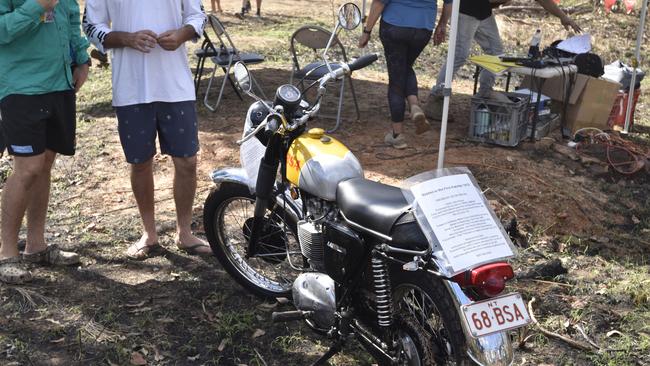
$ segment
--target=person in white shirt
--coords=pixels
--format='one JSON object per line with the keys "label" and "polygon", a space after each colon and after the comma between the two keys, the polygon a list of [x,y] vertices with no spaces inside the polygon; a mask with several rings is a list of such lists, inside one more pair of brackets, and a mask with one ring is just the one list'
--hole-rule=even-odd
{"label": "person in white shirt", "polygon": [[191,227],[193,202],[196,191],[196,176],[198,144],[198,125],[195,106],[195,93],[184,42],[201,37],[206,19],[200,0],[87,0],[83,24],[87,36],[101,52],[112,51],[113,105],[116,111],[120,140],[127,160],[131,165],[131,183],[143,224],[143,234],[140,240],[130,245],[126,252],[130,259],[144,259],[161,251],[157,235],[155,223],[153,169],[153,157],[156,152],[155,140],[158,135],[161,152],[172,156],[175,169],[174,182],[174,197],[177,215],[177,227],[176,244],[179,249],[191,254],[208,255],[212,253],[208,244],[192,234]]}

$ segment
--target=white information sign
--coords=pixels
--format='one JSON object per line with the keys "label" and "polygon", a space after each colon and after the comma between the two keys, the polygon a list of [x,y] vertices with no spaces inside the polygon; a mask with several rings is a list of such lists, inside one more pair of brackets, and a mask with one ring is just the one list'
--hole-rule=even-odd
{"label": "white information sign", "polygon": [[469,269],[479,264],[511,256],[514,254],[507,239],[501,230],[500,224],[496,222],[480,193],[466,174],[457,174],[431,179],[415,185],[410,188],[415,198],[415,202],[419,206],[439,243],[454,273]]}

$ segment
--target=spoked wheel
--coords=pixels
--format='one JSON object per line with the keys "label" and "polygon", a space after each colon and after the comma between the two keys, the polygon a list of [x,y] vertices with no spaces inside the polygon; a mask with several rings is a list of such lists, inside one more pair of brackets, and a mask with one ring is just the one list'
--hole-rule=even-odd
{"label": "spoked wheel", "polygon": [[412,366],[447,365],[465,365],[470,363],[466,353],[466,345],[460,318],[455,310],[453,302],[440,279],[419,272],[413,273],[408,273],[401,271],[394,271],[393,282],[393,298],[395,321],[397,332],[397,343],[400,348],[398,365]]}
{"label": "spoked wheel", "polygon": [[247,256],[248,242],[254,209],[254,198],[246,186],[235,184],[223,184],[211,193],[204,204],[204,224],[208,240],[214,253],[226,271],[240,284],[256,295],[268,298],[289,297],[293,282],[299,273],[298,268],[302,266],[303,260],[296,234],[296,223],[279,208],[266,212],[264,225],[255,256]]}

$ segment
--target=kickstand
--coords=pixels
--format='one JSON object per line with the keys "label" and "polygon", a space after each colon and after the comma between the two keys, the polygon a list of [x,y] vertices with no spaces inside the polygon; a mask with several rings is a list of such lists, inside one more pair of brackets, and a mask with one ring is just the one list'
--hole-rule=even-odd
{"label": "kickstand", "polygon": [[321,356],[318,360],[311,365],[312,366],[320,366],[322,365],[342,350],[344,342],[345,342],[343,338],[341,338],[334,343],[326,353]]}

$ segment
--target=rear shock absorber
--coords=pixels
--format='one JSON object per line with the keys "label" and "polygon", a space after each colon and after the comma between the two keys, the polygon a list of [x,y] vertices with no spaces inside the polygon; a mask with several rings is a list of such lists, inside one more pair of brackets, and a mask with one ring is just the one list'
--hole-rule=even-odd
{"label": "rear shock absorber", "polygon": [[381,327],[390,327],[393,323],[393,316],[391,287],[386,259],[374,252],[371,261],[375,299],[378,324]]}

